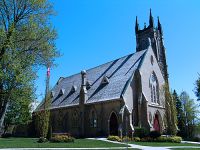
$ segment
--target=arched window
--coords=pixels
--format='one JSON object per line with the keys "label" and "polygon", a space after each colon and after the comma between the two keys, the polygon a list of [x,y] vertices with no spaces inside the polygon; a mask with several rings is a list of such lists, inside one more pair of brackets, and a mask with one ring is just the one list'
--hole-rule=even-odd
{"label": "arched window", "polygon": [[93,110],[92,109],[90,116],[90,126],[94,128],[98,127],[97,126],[97,116],[95,111]]}
{"label": "arched window", "polygon": [[78,126],[78,115],[77,111],[74,111],[72,115],[72,127],[77,128]]}
{"label": "arched window", "polygon": [[159,87],[157,78],[155,74],[156,73],[152,73],[150,77],[150,83],[151,97],[151,101],[152,103],[156,103],[159,104]]}

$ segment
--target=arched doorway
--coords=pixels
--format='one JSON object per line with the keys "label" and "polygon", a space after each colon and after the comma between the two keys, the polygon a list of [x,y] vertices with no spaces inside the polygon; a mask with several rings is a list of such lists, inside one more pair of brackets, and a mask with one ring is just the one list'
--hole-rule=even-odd
{"label": "arched doorway", "polygon": [[155,114],[153,127],[154,127],[155,131],[161,132],[160,131],[160,127],[159,118],[158,114]]}
{"label": "arched doorway", "polygon": [[118,135],[118,120],[116,115],[113,111],[110,117],[110,121],[109,126],[110,135]]}

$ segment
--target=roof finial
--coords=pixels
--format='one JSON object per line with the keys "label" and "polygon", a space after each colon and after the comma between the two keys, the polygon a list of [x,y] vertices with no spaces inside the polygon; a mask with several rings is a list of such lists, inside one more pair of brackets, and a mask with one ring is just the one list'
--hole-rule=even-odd
{"label": "roof finial", "polygon": [[136,34],[139,30],[139,26],[137,18],[137,17],[136,15],[135,28],[135,32]]}
{"label": "roof finial", "polygon": [[149,22],[149,26],[151,27],[155,26],[154,25],[153,17],[151,12],[151,8],[150,7],[150,11]]}
{"label": "roof finial", "polygon": [[146,21],[144,24],[144,30],[146,27]]}
{"label": "roof finial", "polygon": [[162,34],[163,34],[161,22],[160,24],[159,16],[158,18],[158,29],[161,35]]}

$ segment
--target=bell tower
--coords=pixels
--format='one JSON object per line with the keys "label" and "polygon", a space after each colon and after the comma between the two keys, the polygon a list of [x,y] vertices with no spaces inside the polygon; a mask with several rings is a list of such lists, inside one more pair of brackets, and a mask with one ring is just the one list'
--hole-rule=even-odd
{"label": "bell tower", "polygon": [[154,19],[152,15],[151,9],[150,8],[149,23],[148,27],[147,27],[145,22],[144,27],[143,29],[140,29],[138,21],[138,18],[136,17],[135,29],[136,39],[136,52],[147,49],[149,46],[149,38],[151,42],[152,43],[150,43],[156,58],[162,73],[166,83],[168,83],[168,75],[166,57],[164,43],[163,39],[163,35],[162,26],[158,17],[157,27],[155,27],[154,23]]}

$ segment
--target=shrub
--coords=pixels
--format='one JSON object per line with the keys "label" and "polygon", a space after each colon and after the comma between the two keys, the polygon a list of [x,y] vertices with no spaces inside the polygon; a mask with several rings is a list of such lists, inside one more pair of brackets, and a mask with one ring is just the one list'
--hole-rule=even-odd
{"label": "shrub", "polygon": [[182,139],[181,137],[177,136],[170,136],[172,137],[168,137],[168,142],[179,143],[181,143]]}
{"label": "shrub", "polygon": [[122,139],[120,137],[116,136],[115,136],[110,135],[110,137],[109,135],[107,139],[113,141],[123,142],[122,141]]}
{"label": "shrub", "polygon": [[123,137],[122,141],[127,142],[127,141],[131,141],[133,140],[129,137],[125,136],[126,137]]}
{"label": "shrub", "polygon": [[159,136],[161,137],[157,137],[156,140],[158,142],[168,142],[168,137],[164,136]]}
{"label": "shrub", "polygon": [[142,128],[136,127],[133,135],[135,137],[143,138],[147,136],[148,135],[148,131],[144,128]]}
{"label": "shrub", "polygon": [[40,143],[44,143],[49,141],[45,138],[43,137],[40,137],[37,142]]}
{"label": "shrub", "polygon": [[132,141],[139,142],[141,139],[138,137],[134,137],[133,136]]}
{"label": "shrub", "polygon": [[140,141],[143,142],[150,142],[154,141],[154,139],[150,137],[144,137],[143,139],[142,137]]}
{"label": "shrub", "polygon": [[167,137],[165,136],[161,136],[157,138],[156,137],[155,141],[160,142],[166,142],[179,143],[182,141],[182,138],[178,136],[171,136]]}
{"label": "shrub", "polygon": [[50,142],[55,143],[61,143],[65,142],[66,143],[70,142],[74,142],[75,139],[72,137],[68,135],[59,134],[61,135],[56,135],[51,138],[50,141]]}

